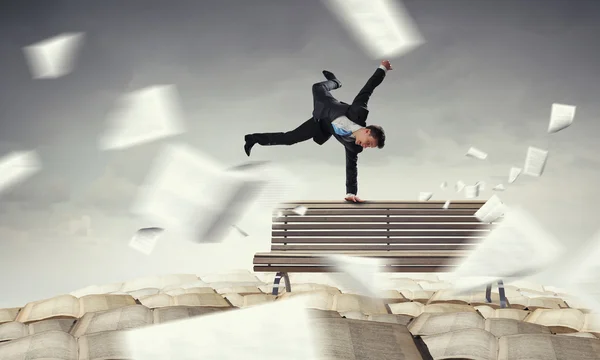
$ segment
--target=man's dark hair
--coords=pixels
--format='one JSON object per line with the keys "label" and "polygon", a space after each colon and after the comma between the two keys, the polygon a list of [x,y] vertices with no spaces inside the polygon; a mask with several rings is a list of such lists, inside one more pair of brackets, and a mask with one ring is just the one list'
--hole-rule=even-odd
{"label": "man's dark hair", "polygon": [[377,140],[377,147],[380,149],[384,147],[385,143],[385,133],[382,127],[375,125],[370,125],[365,128],[370,130],[370,134],[373,138]]}

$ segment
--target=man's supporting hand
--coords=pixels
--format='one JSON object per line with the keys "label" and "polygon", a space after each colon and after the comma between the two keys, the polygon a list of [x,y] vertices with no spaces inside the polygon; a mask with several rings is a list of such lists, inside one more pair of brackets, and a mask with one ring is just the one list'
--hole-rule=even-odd
{"label": "man's supporting hand", "polygon": [[381,65],[385,67],[388,70],[392,70],[391,64],[390,64],[389,60],[383,60],[381,63]]}
{"label": "man's supporting hand", "polygon": [[345,198],[346,201],[350,202],[361,203],[365,201],[361,199],[356,195],[352,194],[347,194]]}

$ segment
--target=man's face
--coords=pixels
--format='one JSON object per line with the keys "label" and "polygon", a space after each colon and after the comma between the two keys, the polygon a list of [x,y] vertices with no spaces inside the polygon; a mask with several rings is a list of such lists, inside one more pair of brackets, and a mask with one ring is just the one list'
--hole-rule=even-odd
{"label": "man's face", "polygon": [[355,143],[360,146],[364,148],[372,148],[377,147],[377,140],[371,136],[370,131],[369,129],[364,130],[366,131],[360,133],[356,138],[356,139]]}

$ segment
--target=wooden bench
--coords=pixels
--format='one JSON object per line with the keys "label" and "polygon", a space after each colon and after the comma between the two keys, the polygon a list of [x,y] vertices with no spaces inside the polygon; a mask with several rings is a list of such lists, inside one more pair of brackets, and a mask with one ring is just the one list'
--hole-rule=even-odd
{"label": "wooden bench", "polygon": [[[284,203],[274,210],[271,252],[254,254],[253,264],[255,272],[276,272],[272,294],[277,295],[280,281],[283,276],[287,292],[291,290],[288,272],[332,272],[336,271],[327,255],[339,254],[380,258],[386,263],[381,272],[451,272],[460,258],[467,256],[476,244],[490,231],[491,225],[480,222],[473,214],[486,202],[482,201],[453,201],[446,210],[443,201],[412,202],[402,201],[378,201],[359,204],[344,202],[311,202]],[[296,214],[293,209],[303,205],[307,210],[303,216]],[[499,282],[502,299],[504,291]],[[492,287],[488,286],[488,299]]]}

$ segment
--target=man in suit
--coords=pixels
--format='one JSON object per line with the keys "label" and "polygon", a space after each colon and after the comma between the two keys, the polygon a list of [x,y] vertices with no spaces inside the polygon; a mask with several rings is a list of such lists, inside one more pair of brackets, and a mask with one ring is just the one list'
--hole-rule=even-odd
{"label": "man in suit", "polygon": [[272,133],[256,133],[245,135],[245,141],[244,150],[249,157],[251,150],[256,143],[263,146],[278,145],[291,145],[311,139],[321,146],[332,136],[345,146],[346,158],[346,201],[357,202],[364,202],[358,197],[357,168],[358,154],[362,152],[364,148],[383,148],[385,144],[385,134],[382,128],[376,125],[367,126],[366,122],[369,112],[367,105],[374,90],[384,79],[387,71],[392,70],[390,61],[384,60],[360,91],[351,104],[344,103],[333,97],[330,91],[340,88],[342,84],[333,73],[325,70],[323,74],[327,80],[313,85],[312,88],[314,105],[312,117],[292,131]]}

